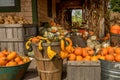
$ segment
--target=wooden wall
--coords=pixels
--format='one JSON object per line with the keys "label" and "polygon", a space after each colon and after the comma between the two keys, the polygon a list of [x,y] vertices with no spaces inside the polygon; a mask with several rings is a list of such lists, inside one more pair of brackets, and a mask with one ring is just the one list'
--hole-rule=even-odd
{"label": "wooden wall", "polygon": [[38,24],[41,22],[48,22],[54,18],[56,17],[56,0],[52,0],[52,17],[48,17],[47,3],[47,0],[38,0],[37,3],[38,7],[37,5],[38,9]]}
{"label": "wooden wall", "polygon": [[32,5],[31,0],[20,0],[21,2],[21,12],[0,12],[0,15],[13,15],[22,16],[26,19],[32,22]]}

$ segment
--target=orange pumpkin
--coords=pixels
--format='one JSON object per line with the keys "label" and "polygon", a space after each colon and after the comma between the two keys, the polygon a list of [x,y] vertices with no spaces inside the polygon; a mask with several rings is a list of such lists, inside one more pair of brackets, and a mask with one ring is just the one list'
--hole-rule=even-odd
{"label": "orange pumpkin", "polygon": [[70,53],[69,56],[69,60],[72,61],[76,60],[76,55],[72,53]]}
{"label": "orange pumpkin", "polygon": [[82,56],[76,56],[76,61],[80,61],[83,60]]}
{"label": "orange pumpkin", "polygon": [[41,40],[37,37],[33,37],[32,40],[33,43],[36,43],[40,41]]}
{"label": "orange pumpkin", "polygon": [[100,50],[100,54],[103,56],[107,55],[108,54],[108,50],[105,48],[103,48]]}
{"label": "orange pumpkin", "polygon": [[115,50],[116,55],[117,54],[120,54],[120,47],[117,47]]}
{"label": "orange pumpkin", "polygon": [[18,63],[14,61],[10,61],[5,65],[8,66],[16,66],[17,64]]}
{"label": "orange pumpkin", "polygon": [[105,60],[105,56],[100,56],[99,59],[104,60]]}
{"label": "orange pumpkin", "polygon": [[7,63],[7,58],[5,57],[1,57],[0,60],[0,65],[3,66]]}
{"label": "orange pumpkin", "polygon": [[114,60],[114,56],[110,54],[109,54],[105,56],[105,60],[112,61]]}
{"label": "orange pumpkin", "polygon": [[82,48],[82,56],[85,57],[90,55],[88,54],[86,49],[84,48]]}
{"label": "orange pumpkin", "polygon": [[20,56],[17,56],[14,60],[18,63],[19,62],[22,60]]}
{"label": "orange pumpkin", "polygon": [[2,57],[6,57],[6,55],[1,52],[0,53],[0,59]]}
{"label": "orange pumpkin", "polygon": [[109,54],[113,54],[114,52],[114,48],[110,46],[108,47],[107,48]]}
{"label": "orange pumpkin", "polygon": [[91,57],[90,56],[86,56],[86,57],[82,59],[85,61],[90,61],[91,59]]}
{"label": "orange pumpkin", "polygon": [[110,32],[114,34],[119,34],[120,27],[118,25],[114,25],[110,27]]}
{"label": "orange pumpkin", "polygon": [[10,52],[6,50],[3,50],[2,53],[7,56]]}
{"label": "orange pumpkin", "polygon": [[115,61],[120,62],[120,54],[117,54],[115,57]]}
{"label": "orange pumpkin", "polygon": [[76,47],[74,50],[75,55],[82,55],[82,48],[80,47]]}
{"label": "orange pumpkin", "polygon": [[15,52],[11,52],[7,57],[8,60],[10,60],[14,59],[17,55],[17,53]]}
{"label": "orange pumpkin", "polygon": [[91,59],[91,61],[98,61],[98,60],[97,56],[92,56]]}
{"label": "orange pumpkin", "polygon": [[24,64],[24,61],[20,61],[19,60],[18,65]]}

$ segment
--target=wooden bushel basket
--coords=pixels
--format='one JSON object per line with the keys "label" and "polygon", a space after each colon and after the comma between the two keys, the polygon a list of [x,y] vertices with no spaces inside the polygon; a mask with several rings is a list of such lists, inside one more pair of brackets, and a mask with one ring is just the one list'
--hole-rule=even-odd
{"label": "wooden bushel basket", "polygon": [[6,49],[10,51],[17,51],[15,52],[22,54],[20,55],[25,55],[25,43],[30,37],[38,35],[37,34],[37,25],[33,24],[0,24],[0,50],[2,50]]}
{"label": "wooden bushel basket", "polygon": [[[37,49],[38,45],[33,43],[32,45],[34,53],[35,58],[37,62],[37,68],[40,79],[41,80],[61,80],[62,72],[62,59],[56,57],[52,60],[49,59],[47,55],[47,46],[48,48],[49,44],[45,43],[42,44],[43,48],[43,51],[42,52]],[[51,47],[52,45],[52,49],[58,53],[60,52],[60,43],[58,42],[52,42]]]}

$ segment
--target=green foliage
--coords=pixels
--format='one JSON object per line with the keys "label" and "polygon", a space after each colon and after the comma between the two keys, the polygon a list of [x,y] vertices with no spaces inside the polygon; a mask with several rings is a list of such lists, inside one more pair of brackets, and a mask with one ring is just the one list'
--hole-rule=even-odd
{"label": "green foliage", "polygon": [[115,12],[120,12],[120,0],[110,0],[110,10],[114,11]]}
{"label": "green foliage", "polygon": [[82,12],[79,10],[73,10],[72,15],[72,20],[73,26],[81,26],[82,20]]}

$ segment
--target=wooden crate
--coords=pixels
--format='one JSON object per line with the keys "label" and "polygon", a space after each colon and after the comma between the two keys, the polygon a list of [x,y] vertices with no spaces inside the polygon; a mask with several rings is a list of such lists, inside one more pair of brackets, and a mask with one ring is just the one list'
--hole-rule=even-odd
{"label": "wooden crate", "polygon": [[111,34],[110,38],[110,42],[111,46],[115,47],[116,46],[120,46],[120,34]]}
{"label": "wooden crate", "polygon": [[101,80],[101,76],[100,78],[101,74],[100,62],[99,61],[95,62],[91,62],[90,60],[90,62],[86,61],[68,61],[67,66],[67,80]]}
{"label": "wooden crate", "polygon": [[25,54],[25,44],[26,40],[32,36],[36,36],[37,34],[36,27],[37,29],[36,25],[30,24],[31,25],[27,24],[29,25],[25,24],[26,25],[18,24],[0,24],[0,50],[2,50],[6,49],[10,51],[15,51],[23,55]]}

